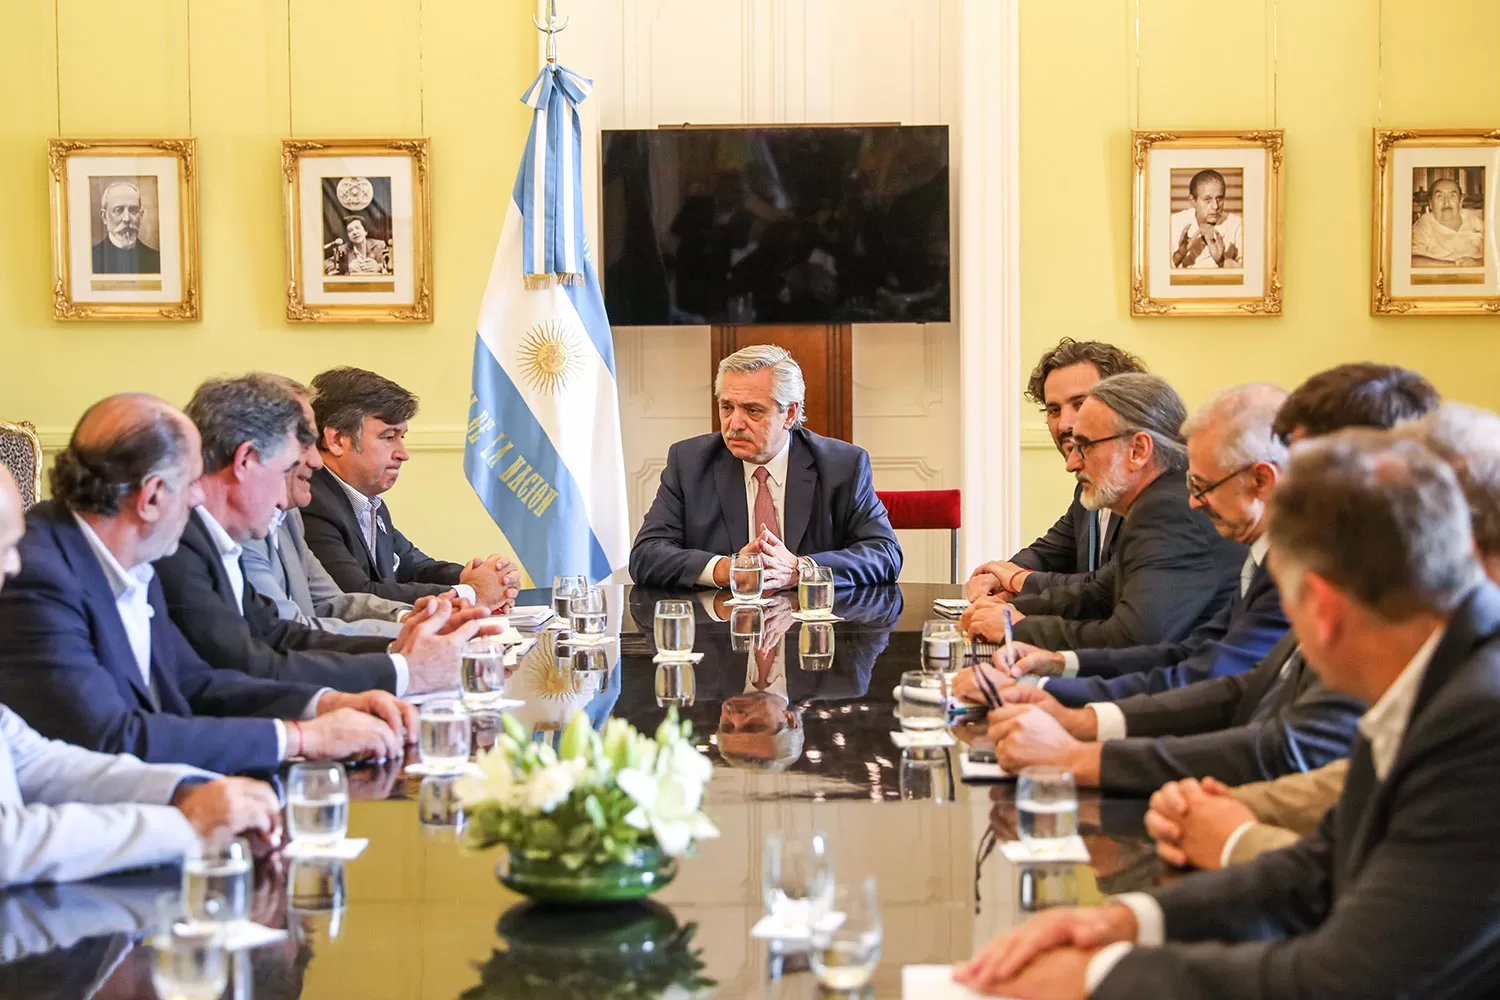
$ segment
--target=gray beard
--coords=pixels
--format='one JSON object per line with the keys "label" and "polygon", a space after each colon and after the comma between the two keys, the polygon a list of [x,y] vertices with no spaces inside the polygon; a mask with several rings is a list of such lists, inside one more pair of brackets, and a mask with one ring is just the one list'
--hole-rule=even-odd
{"label": "gray beard", "polygon": [[127,250],[134,249],[138,243],[138,230],[136,236],[130,238],[128,243],[122,242],[123,237],[119,237],[113,231],[108,234],[110,242],[118,248]]}

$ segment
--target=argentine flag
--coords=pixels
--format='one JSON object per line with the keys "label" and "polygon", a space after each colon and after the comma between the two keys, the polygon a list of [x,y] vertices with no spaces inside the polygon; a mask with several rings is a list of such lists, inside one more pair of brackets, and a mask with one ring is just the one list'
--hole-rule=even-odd
{"label": "argentine flag", "polygon": [[583,574],[596,583],[628,564],[629,540],[614,351],[598,278],[584,238],[581,166],[581,127],[576,106],[587,97],[592,83],[550,62],[521,99],[534,110],[532,127],[506,216],[480,312],[475,346],[464,466],[469,483],[510,543],[534,585],[549,587],[555,574]]}

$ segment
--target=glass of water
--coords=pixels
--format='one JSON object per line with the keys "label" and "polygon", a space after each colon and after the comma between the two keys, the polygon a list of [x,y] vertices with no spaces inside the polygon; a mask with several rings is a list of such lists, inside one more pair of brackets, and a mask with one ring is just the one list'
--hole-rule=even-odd
{"label": "glass of water", "polygon": [[810,616],[831,616],[834,597],[834,579],[831,567],[812,565],[803,565],[799,571],[798,590],[799,607],[804,614]]}
{"label": "glass of water", "polygon": [[328,940],[338,938],[342,915],[347,905],[345,863],[339,858],[299,858],[293,860],[288,873],[287,910],[289,928],[294,929],[300,939],[306,940],[320,934]]}
{"label": "glass of water", "polygon": [[655,605],[654,630],[657,649],[666,658],[685,658],[693,649],[695,638],[695,624],[693,603],[682,600],[660,600]]}
{"label": "glass of water", "polygon": [[509,647],[493,636],[479,636],[465,643],[461,666],[461,695],[464,703],[472,713],[485,715],[499,713],[505,701],[506,670]]}
{"label": "glass of water", "polygon": [[1071,863],[1048,863],[1050,864],[1024,865],[1017,867],[1019,903],[1021,911],[1031,913],[1057,906],[1073,906],[1078,904],[1080,898],[1077,874],[1078,865]]}
{"label": "glass of water", "polygon": [[696,678],[694,666],[690,661],[662,663],[658,665],[655,674],[655,688],[656,702],[660,708],[673,705],[681,707],[690,707],[695,703],[696,693]]}
{"label": "glass of water", "polygon": [[472,732],[470,715],[462,701],[454,699],[436,699],[424,703],[420,710],[420,746],[422,761],[434,771],[446,773],[457,773],[465,767],[470,757]]}
{"label": "glass of water", "polygon": [[909,733],[929,733],[942,731],[947,725],[947,709],[949,701],[949,681],[947,676],[939,671],[905,671],[901,676],[898,707],[900,722],[903,730]]}
{"label": "glass of water", "polygon": [[765,616],[762,607],[754,605],[735,606],[730,609],[730,645],[732,651],[745,652],[753,648],[757,639],[763,633]]}
{"label": "glass of water", "polygon": [[243,839],[235,839],[222,844],[207,844],[199,857],[186,859],[183,864],[181,904],[185,912],[194,920],[231,922],[249,920],[253,882],[253,857],[248,842]]}
{"label": "glass of water", "polygon": [[799,661],[800,668],[805,671],[826,671],[832,669],[835,649],[835,636],[833,623],[804,623],[800,629],[798,645]]}
{"label": "glass of water", "polygon": [[459,778],[455,776],[429,776],[422,777],[417,794],[419,824],[425,828],[430,827],[461,830],[466,823],[466,816],[462,803],[457,794],[456,787]]}
{"label": "glass of water", "polygon": [[309,762],[295,765],[289,773],[287,785],[287,830],[290,841],[322,846],[332,846],[347,837],[349,796],[347,775],[341,764],[328,762]]}
{"label": "glass of water", "polygon": [[733,600],[743,602],[757,602],[761,599],[764,569],[762,555],[758,552],[738,552],[731,557],[730,576],[730,587]]}
{"label": "glass of water", "polygon": [[763,899],[767,912],[794,926],[807,926],[814,901],[820,901],[825,908],[834,888],[833,868],[826,835],[820,832],[799,835],[790,831],[776,830],[766,836],[762,861],[762,885]]}
{"label": "glass of water", "polygon": [[923,623],[922,664],[929,671],[939,671],[951,675],[956,674],[964,664],[965,641],[957,622],[951,619],[934,619]]}
{"label": "glass of water", "polygon": [[829,990],[849,991],[862,989],[869,983],[880,961],[883,932],[876,881],[871,876],[853,884],[840,885],[823,899],[813,903],[811,910],[809,963],[820,985]]}
{"label": "glass of water", "polygon": [[[158,901],[157,920],[151,944],[153,951],[152,980],[158,996],[164,1000],[218,1000],[228,986],[230,967],[230,956],[226,948],[225,922],[217,919],[196,919],[188,911],[183,897],[169,894]],[[199,901],[206,907],[216,901],[212,898]]]}
{"label": "glass of water", "polygon": [[1069,771],[1058,767],[1036,766],[1023,769],[1018,777],[1017,793],[1018,831],[1022,841],[1029,846],[1034,855],[1060,851],[1077,831],[1078,801],[1074,775]]}
{"label": "glass of water", "polygon": [[573,641],[598,641],[604,637],[608,622],[608,612],[605,593],[601,587],[587,587],[580,593],[573,596],[571,600],[570,622]]}
{"label": "glass of water", "polygon": [[587,589],[587,579],[581,575],[559,575],[554,578],[552,593],[552,606],[556,615],[565,623],[570,622],[572,598]]}
{"label": "glass of water", "polygon": [[905,801],[926,800],[941,804],[951,800],[952,774],[948,749],[943,747],[908,747],[901,750],[898,775],[898,788],[901,799]]}

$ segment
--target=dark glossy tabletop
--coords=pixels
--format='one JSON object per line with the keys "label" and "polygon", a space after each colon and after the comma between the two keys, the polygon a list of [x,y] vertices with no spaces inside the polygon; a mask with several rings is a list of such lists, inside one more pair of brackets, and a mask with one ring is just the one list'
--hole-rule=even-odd
{"label": "dark glossy tabletop", "polygon": [[[1163,876],[1141,825],[1144,803],[1082,793],[1080,819],[1092,864],[1021,868],[1006,861],[994,843],[1016,837],[1012,784],[966,785],[958,779],[956,751],[902,751],[893,745],[893,691],[903,670],[917,668],[921,630],[934,598],[959,593],[952,585],[908,585],[837,592],[832,667],[806,671],[799,623],[792,623],[783,640],[786,697],[802,717],[802,752],[783,770],[730,766],[714,748],[722,702],[746,690],[754,654],[734,650],[708,595],[697,596],[696,648],[705,658],[692,669],[693,704],[683,710],[716,766],[704,805],[722,834],[702,844],[651,906],[589,914],[537,912],[498,883],[493,872],[504,851],[470,852],[454,827],[425,823],[444,811],[445,779],[407,777],[398,766],[359,769],[349,835],[371,840],[363,856],[337,870],[272,862],[257,871],[256,919],[294,932],[286,942],[257,950],[239,968],[232,996],[264,998],[529,998],[597,1000],[611,995],[597,980],[605,947],[638,947],[645,927],[693,927],[691,939],[672,948],[655,931],[656,957],[642,960],[652,973],[690,984],[696,951],[717,997],[811,997],[817,992],[803,957],[778,953],[749,934],[761,914],[760,857],[765,834],[775,829],[827,832],[840,873],[877,877],[884,924],[883,957],[868,996],[898,997],[903,964],[952,963],[1041,906],[1149,885]],[[176,882],[169,870],[74,886],[34,888],[0,895],[0,997],[152,997],[147,950],[135,947],[158,895]],[[567,674],[551,636],[521,659],[508,692],[528,701],[517,713],[534,731],[553,732],[581,707],[598,723],[613,714],[651,732],[665,714],[656,693],[689,684],[681,673],[657,678],[650,616],[659,592],[613,587],[620,632],[605,673]],[[524,592],[521,604],[545,604],[548,594]]]}

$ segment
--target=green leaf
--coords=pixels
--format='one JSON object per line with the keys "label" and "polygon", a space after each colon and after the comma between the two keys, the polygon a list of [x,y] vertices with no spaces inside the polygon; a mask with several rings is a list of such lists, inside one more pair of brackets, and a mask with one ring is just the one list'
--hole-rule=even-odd
{"label": "green leaf", "polygon": [[507,735],[519,746],[529,742],[530,735],[526,728],[510,713],[504,713],[502,717],[502,724]]}
{"label": "green leaf", "polygon": [[560,742],[559,757],[563,760],[572,760],[583,756],[589,745],[589,736],[592,732],[588,717],[584,712],[578,711],[572,716],[565,729]]}
{"label": "green leaf", "polygon": [[584,800],[584,808],[592,824],[597,828],[603,829],[607,824],[603,808],[597,796],[591,794]]}

